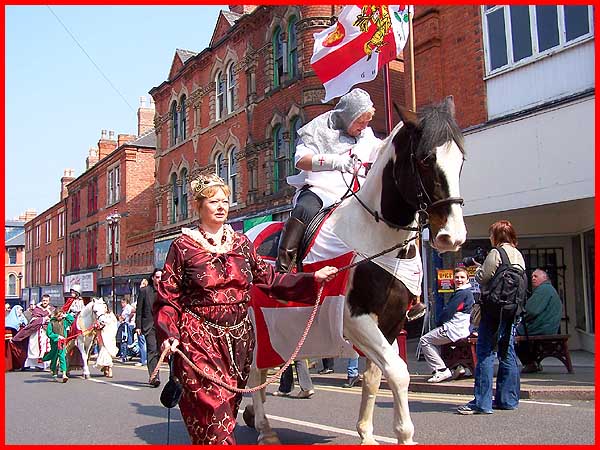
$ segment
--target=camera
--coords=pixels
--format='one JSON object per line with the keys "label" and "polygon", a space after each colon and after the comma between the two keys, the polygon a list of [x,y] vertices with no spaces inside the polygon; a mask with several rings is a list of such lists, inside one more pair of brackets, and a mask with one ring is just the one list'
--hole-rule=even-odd
{"label": "camera", "polygon": [[475,251],[473,256],[469,256],[462,259],[462,264],[465,266],[473,266],[477,264],[475,263],[482,264],[484,262],[487,255],[487,252],[481,247],[476,247]]}

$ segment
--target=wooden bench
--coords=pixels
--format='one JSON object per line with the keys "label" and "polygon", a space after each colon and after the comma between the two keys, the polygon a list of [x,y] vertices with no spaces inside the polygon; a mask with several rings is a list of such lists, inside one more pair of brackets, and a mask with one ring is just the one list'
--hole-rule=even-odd
{"label": "wooden bench", "polygon": [[[568,341],[569,335],[538,335],[536,336],[516,336],[515,342],[521,342],[528,341],[535,356],[535,361],[539,364],[544,359],[548,357],[554,357],[560,360],[565,366],[569,373],[573,373],[573,368],[568,348]],[[458,341],[441,346],[441,356],[448,368],[454,369],[459,365],[469,369],[473,375],[477,360],[476,351],[477,335],[471,335]]]}

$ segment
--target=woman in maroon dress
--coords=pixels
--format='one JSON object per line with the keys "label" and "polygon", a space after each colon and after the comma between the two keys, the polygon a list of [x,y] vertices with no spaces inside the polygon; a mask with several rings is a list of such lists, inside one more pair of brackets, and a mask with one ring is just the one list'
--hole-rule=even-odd
{"label": "woman in maroon dress", "polygon": [[[230,190],[223,180],[215,175],[201,175],[190,184],[199,218],[199,229],[182,228],[182,235],[171,244],[164,266],[162,279],[157,288],[157,296],[153,309],[158,343],[162,343],[161,350],[169,349],[169,355],[179,344],[188,358],[202,371],[234,387],[244,388],[248,378],[255,341],[253,329],[247,313],[250,299],[250,288],[253,284],[274,297],[315,304],[319,283],[330,280],[337,271],[335,267],[325,267],[314,273],[278,274],[257,255],[252,244],[245,235],[234,232],[230,226],[225,224],[228,215]],[[234,431],[237,413],[243,395],[234,393],[197,374],[182,358],[175,358],[174,367],[175,375],[183,384],[183,393],[179,404],[180,410],[193,444],[235,444]]]}

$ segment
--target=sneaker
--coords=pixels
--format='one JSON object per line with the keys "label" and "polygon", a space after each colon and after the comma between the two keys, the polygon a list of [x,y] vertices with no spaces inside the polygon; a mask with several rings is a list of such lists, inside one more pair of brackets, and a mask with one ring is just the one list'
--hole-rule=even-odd
{"label": "sneaker", "polygon": [[325,369],[325,368],[318,371],[318,374],[324,375],[326,374],[330,374],[334,372],[334,370],[332,369]]}
{"label": "sneaker", "polygon": [[355,377],[349,377],[347,382],[343,384],[342,388],[352,388],[356,383],[360,381],[360,375],[356,375]]}
{"label": "sneaker", "polygon": [[159,387],[161,382],[160,381],[158,378],[153,378],[155,379],[150,379],[149,382],[150,386],[155,388]]}
{"label": "sneaker", "polygon": [[458,365],[452,374],[452,379],[455,380],[456,380],[465,376],[466,374],[466,370],[462,365]]}
{"label": "sneaker", "polygon": [[300,390],[294,397],[294,398],[303,399],[307,399],[313,396],[315,392],[313,389],[309,389],[311,390]]}
{"label": "sneaker", "polygon": [[446,380],[450,378],[452,378],[452,372],[447,368],[443,369],[445,370],[438,370],[434,373],[432,377],[427,380],[428,383],[438,383]]}
{"label": "sneaker", "polygon": [[289,397],[291,396],[291,392],[285,392],[278,390],[274,392],[273,391],[272,395],[278,397]]}
{"label": "sneaker", "polygon": [[491,411],[487,412],[479,409],[469,404],[464,404],[466,405],[459,406],[457,409],[457,413],[463,415],[485,414],[492,414],[493,412]]}

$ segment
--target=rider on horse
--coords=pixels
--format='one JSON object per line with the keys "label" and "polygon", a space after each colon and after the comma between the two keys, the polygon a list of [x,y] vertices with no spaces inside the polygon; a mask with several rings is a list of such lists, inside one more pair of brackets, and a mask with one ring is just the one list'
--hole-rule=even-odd
{"label": "rider on horse", "polygon": [[[367,92],[357,87],[341,97],[333,110],[323,113],[298,130],[298,143],[295,153],[295,165],[301,172],[286,179],[289,184],[296,187],[294,199],[295,206],[281,233],[276,264],[276,271],[289,273],[303,256],[296,253],[308,224],[322,208],[330,206],[338,202],[351,189],[355,191],[359,188],[358,179],[343,174],[356,172],[359,177],[366,177],[366,169],[376,158],[381,142],[368,125],[375,113],[372,100]],[[424,307],[421,303],[417,303],[409,310],[408,319],[413,320],[423,315]]]}

